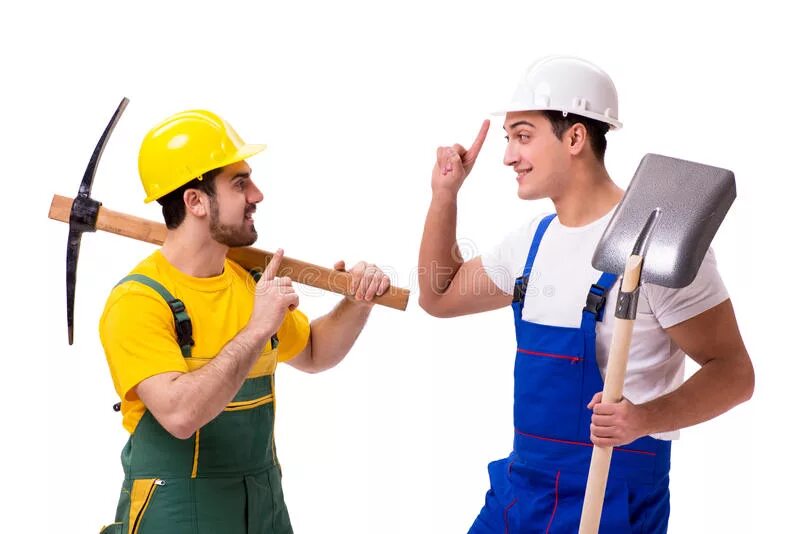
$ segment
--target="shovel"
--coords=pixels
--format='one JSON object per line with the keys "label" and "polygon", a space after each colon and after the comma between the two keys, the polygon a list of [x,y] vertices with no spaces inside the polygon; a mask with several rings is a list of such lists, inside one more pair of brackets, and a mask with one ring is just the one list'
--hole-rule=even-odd
{"label": "shovel", "polygon": [[[639,290],[642,281],[674,289],[684,287],[693,281],[715,234],[736,196],[734,174],[729,170],[648,153],[642,160],[623,198],[612,217],[594,252],[592,264],[596,270],[623,275],[615,312],[615,322],[602,398],[603,403],[612,403],[621,401],[632,331],[636,315]],[[583,505],[579,534],[594,534],[598,531],[613,448],[594,446]]]}

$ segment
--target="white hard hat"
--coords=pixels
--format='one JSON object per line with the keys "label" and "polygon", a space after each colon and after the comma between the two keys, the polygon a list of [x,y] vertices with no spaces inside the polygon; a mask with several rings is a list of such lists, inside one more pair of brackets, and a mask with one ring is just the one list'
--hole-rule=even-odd
{"label": "white hard hat", "polygon": [[498,115],[516,111],[555,110],[582,116],[608,123],[612,129],[621,128],[622,124],[619,120],[617,91],[611,78],[597,66],[583,59],[564,56],[550,56],[542,59],[532,64],[526,71],[510,103],[501,110],[493,114]]}

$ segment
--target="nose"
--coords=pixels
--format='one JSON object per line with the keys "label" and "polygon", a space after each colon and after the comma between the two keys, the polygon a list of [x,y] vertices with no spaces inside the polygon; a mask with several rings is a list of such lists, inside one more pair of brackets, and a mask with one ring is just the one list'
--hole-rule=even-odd
{"label": "nose", "polygon": [[256,204],[262,201],[264,197],[263,193],[260,190],[251,180],[250,184],[251,186],[249,191],[247,201],[252,204]]}
{"label": "nose", "polygon": [[514,166],[518,163],[519,157],[517,149],[516,151],[515,143],[508,143],[505,151],[503,163],[508,166]]}

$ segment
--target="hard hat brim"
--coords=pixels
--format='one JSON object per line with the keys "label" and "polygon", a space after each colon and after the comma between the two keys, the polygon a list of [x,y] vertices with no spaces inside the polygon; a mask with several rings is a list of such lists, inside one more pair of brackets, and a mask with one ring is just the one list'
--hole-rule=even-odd
{"label": "hard hat brim", "polygon": [[240,148],[234,156],[227,162],[220,166],[223,166],[240,161],[247,159],[261,152],[268,146],[264,144],[246,144]]}
{"label": "hard hat brim", "polygon": [[[198,178],[203,174],[216,168],[223,167],[241,161],[245,160],[261,152],[266,149],[267,145],[263,144],[245,144],[239,148],[236,152],[228,157],[216,162],[214,166],[200,171],[197,177]],[[145,198],[144,202],[148,203],[159,198],[163,197],[185,185],[181,184],[169,191],[164,192],[160,192],[156,195],[152,195]]]}
{"label": "hard hat brim", "polygon": [[490,115],[495,116],[502,116],[508,113],[514,112],[533,111],[559,111],[581,116],[609,124],[611,130],[621,129],[624,124],[620,121],[601,114],[589,112],[569,110],[543,106],[539,107],[535,106],[528,106],[511,104],[507,106],[502,110],[491,112]]}

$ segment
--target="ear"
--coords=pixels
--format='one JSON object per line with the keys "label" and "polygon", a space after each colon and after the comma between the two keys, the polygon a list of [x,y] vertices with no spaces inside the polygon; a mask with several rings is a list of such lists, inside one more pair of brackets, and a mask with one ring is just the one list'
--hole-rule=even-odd
{"label": "ear", "polygon": [[191,213],[195,217],[201,218],[205,216],[209,213],[209,202],[207,196],[196,189],[187,189],[183,194],[183,199],[186,207],[187,213]]}
{"label": "ear", "polygon": [[568,148],[571,155],[575,156],[579,155],[584,148],[588,143],[588,134],[585,126],[581,123],[576,123],[568,129],[565,135],[564,140]]}

